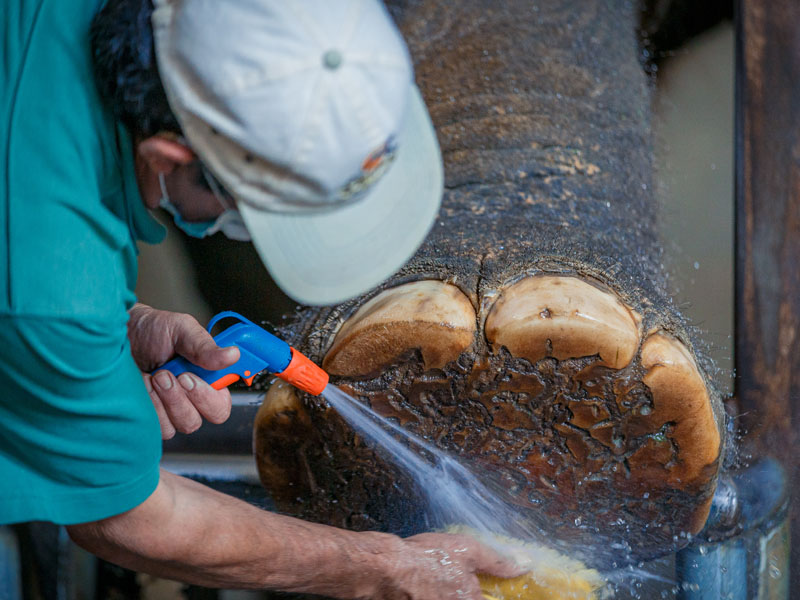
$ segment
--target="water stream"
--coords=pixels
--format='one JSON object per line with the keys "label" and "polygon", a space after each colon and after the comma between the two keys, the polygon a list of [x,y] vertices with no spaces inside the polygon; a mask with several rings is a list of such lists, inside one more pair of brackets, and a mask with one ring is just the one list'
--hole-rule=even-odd
{"label": "water stream", "polygon": [[[611,549],[565,547],[547,533],[546,523],[532,522],[529,514],[523,521],[501,485],[494,485],[483,471],[479,476],[456,458],[378,414],[330,383],[322,393],[323,397],[378,454],[407,473],[412,478],[427,504],[429,529],[446,530],[453,527],[470,534],[504,554],[513,556],[518,562],[530,564],[533,569],[542,568],[576,572],[585,568],[582,563],[567,557],[593,552],[620,552]],[[608,587],[602,597],[620,597],[620,592],[627,592],[627,597],[642,599],[649,596],[641,592],[642,582],[662,582],[668,591],[661,594],[662,598],[674,596],[680,589],[670,577],[665,578],[644,568],[642,563],[602,575]]]}
{"label": "water stream", "polygon": [[401,468],[413,479],[427,503],[429,526],[434,529],[443,529],[453,526],[464,526],[489,538],[503,536],[542,546],[546,545],[546,535],[536,524],[521,520],[518,513],[503,496],[503,490],[480,478],[459,460],[379,415],[330,383],[321,394],[328,402],[364,439],[369,445],[385,459]]}

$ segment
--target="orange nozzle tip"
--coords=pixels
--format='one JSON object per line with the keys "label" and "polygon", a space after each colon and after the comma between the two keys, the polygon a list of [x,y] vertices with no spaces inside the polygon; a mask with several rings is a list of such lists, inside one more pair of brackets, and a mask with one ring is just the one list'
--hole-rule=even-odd
{"label": "orange nozzle tip", "polygon": [[276,376],[300,389],[315,396],[321,394],[324,389],[327,385],[329,378],[327,373],[305,356],[295,349],[291,348],[292,357],[290,362],[284,371]]}

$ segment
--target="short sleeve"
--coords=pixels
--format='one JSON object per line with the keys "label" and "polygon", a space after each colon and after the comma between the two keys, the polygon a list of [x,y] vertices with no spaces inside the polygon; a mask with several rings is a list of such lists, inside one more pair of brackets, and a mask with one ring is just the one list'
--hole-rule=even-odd
{"label": "short sleeve", "polygon": [[69,524],[98,520],[129,510],[145,500],[157,486],[161,451],[160,430],[155,412],[138,368],[131,357],[125,322],[73,320],[0,316],[0,451],[0,479],[3,483],[0,499],[0,523],[40,520]]}

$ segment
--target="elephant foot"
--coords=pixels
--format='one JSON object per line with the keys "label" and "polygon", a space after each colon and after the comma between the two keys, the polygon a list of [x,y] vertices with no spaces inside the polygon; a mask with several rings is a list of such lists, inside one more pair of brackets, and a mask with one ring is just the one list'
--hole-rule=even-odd
{"label": "elephant foot", "polygon": [[[611,544],[637,559],[662,553],[699,531],[707,518],[718,472],[721,442],[719,410],[689,349],[669,332],[658,328],[644,329],[639,314],[603,285],[577,276],[541,275],[527,277],[482,298],[479,311],[457,286],[441,281],[418,281],[384,291],[367,302],[341,326],[322,363],[336,384],[382,415],[458,457],[477,472],[491,473],[523,520],[546,521],[553,535],[579,545]],[[267,394],[255,425],[255,449],[262,480],[283,508],[307,518],[354,528],[381,528],[406,533],[425,528],[424,512],[392,466],[384,464],[320,399],[304,397],[279,382]]]}

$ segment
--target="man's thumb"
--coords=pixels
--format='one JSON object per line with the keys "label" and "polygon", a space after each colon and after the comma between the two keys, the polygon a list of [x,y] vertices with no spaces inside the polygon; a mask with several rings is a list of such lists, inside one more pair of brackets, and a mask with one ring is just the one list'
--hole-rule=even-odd
{"label": "man's thumb", "polygon": [[194,364],[208,370],[219,370],[234,364],[240,357],[239,349],[235,346],[223,348],[218,347],[209,333],[203,327],[198,330],[184,336],[176,348],[177,353],[181,355]]}

